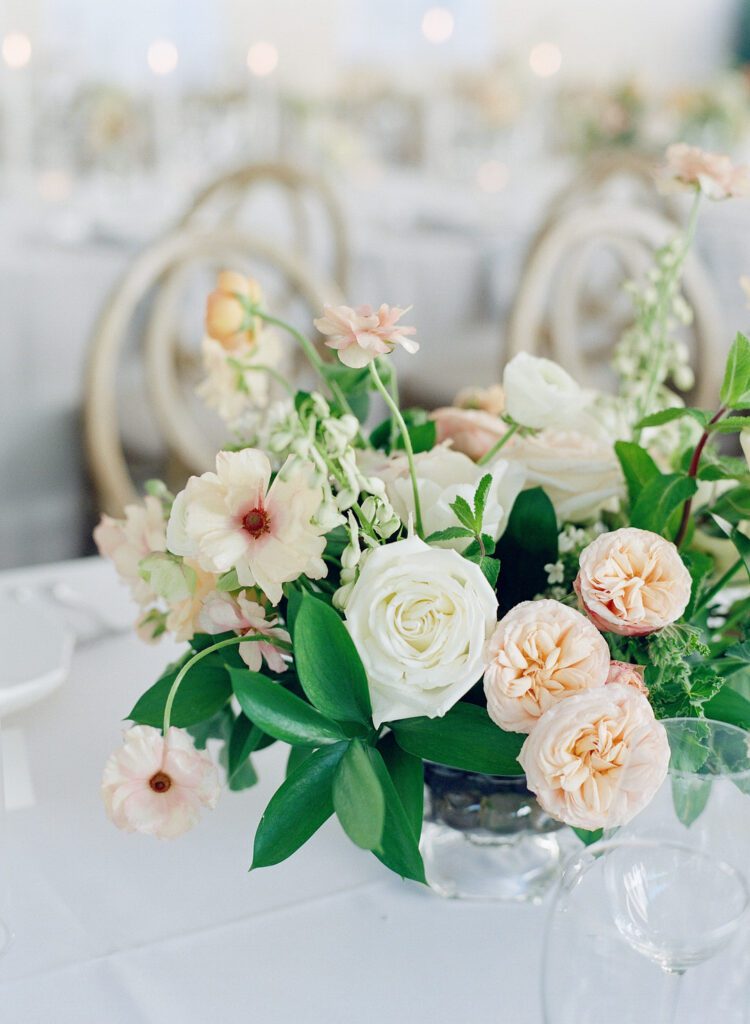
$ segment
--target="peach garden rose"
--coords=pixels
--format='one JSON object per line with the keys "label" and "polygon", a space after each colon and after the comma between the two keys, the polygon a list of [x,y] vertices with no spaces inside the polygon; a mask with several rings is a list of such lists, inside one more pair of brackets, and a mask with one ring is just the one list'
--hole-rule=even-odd
{"label": "peach garden rose", "polygon": [[597,628],[622,635],[639,636],[651,633],[679,620],[687,606],[691,591],[691,577],[674,544],[652,532],[630,527],[601,535],[581,553],[579,574],[575,582],[575,588],[583,608]]}
{"label": "peach garden rose", "polygon": [[667,774],[670,752],[665,728],[656,719],[648,699],[632,686],[613,684],[576,694],[554,706],[543,715],[522,747],[518,760],[525,772],[528,786],[547,813],[572,826],[589,830],[625,825],[654,797]]}
{"label": "peach garden rose", "polygon": [[489,647],[489,665],[484,676],[484,687],[489,715],[498,726],[516,732],[531,732],[544,712],[561,700],[583,690],[604,686],[610,666],[609,646],[596,628],[581,613],[554,600],[524,601],[509,611],[499,622],[491,637]]}
{"label": "peach garden rose", "polygon": [[478,409],[466,409],[449,406],[440,408],[434,411],[431,416],[436,425],[437,434],[436,439],[438,444],[449,441],[453,450],[463,454],[476,461],[486,454],[508,431],[507,425],[497,416]]}

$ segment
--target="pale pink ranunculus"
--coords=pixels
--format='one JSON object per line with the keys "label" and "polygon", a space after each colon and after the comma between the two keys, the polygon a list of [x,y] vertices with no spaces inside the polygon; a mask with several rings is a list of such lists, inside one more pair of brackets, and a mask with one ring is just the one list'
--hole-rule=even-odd
{"label": "pale pink ranunculus", "polygon": [[613,660],[610,664],[609,672],[606,681],[606,685],[628,685],[633,687],[644,695],[648,695],[648,690],[644,682],[645,667],[641,665]]}
{"label": "pale pink ranunculus", "polygon": [[683,143],[679,143],[668,147],[666,167],[662,173],[662,180],[665,186],[690,189],[699,188],[708,198],[717,199],[750,195],[750,169],[744,165],[735,165],[729,156],[712,153]]}
{"label": "pale pink ranunculus", "polygon": [[580,553],[579,572],[574,585],[582,606],[597,628],[622,635],[639,636],[654,632],[678,620],[682,615],[689,601],[692,583],[690,575],[675,545],[651,531],[628,527],[601,535]]}
{"label": "pale pink ranunculus", "polygon": [[495,384],[485,388],[472,386],[463,388],[457,393],[453,401],[453,406],[462,409],[482,411],[499,417],[505,410],[505,394],[502,385]]}
{"label": "pale pink ranunculus", "polygon": [[234,569],[241,587],[259,587],[274,605],[282,599],[282,583],[295,581],[301,574],[317,580],[328,573],[322,557],[326,541],[323,529],[312,521],[323,500],[322,488],[312,483],[313,466],[290,456],[270,486],[271,464],[265,453],[257,449],[247,448],[236,452],[222,451],[217,455],[216,471],[190,478],[185,488],[175,499],[167,529],[167,545],[171,553],[195,560],[205,572],[222,574]]}
{"label": "pale pink ranunculus", "polygon": [[532,732],[543,714],[556,703],[584,690],[604,686],[610,666],[610,657],[607,643],[592,623],[577,611],[556,601],[546,600],[521,602],[510,610],[498,623],[491,637],[488,650],[489,664],[484,676],[484,687],[489,715],[499,727],[516,732]]}
{"label": "pale pink ranunculus", "polygon": [[291,640],[289,633],[279,625],[278,616],[267,617],[267,611],[251,591],[243,591],[235,595],[215,591],[204,604],[199,619],[202,630],[211,635],[232,631],[244,636],[251,635],[265,636],[267,640],[239,644],[240,655],[247,666],[254,671],[261,671],[263,658],[273,672],[283,672],[286,667],[282,649],[274,644],[274,639],[289,644]]}
{"label": "pale pink ranunculus", "polygon": [[191,736],[184,730],[171,727],[165,739],[157,728],[136,724],[125,732],[123,745],[109,757],[104,770],[101,791],[107,814],[118,828],[164,838],[174,838],[184,833],[197,823],[202,808],[214,809],[220,790],[217,768],[207,753],[197,749]]}
{"label": "pale pink ranunculus", "polygon": [[111,560],[120,576],[128,585],[135,600],[143,606],[154,600],[155,595],[148,583],[142,579],[139,570],[139,563],[151,553],[166,551],[166,525],[162,504],[158,498],[148,495],[141,504],[132,504],[125,507],[123,519],[117,519],[104,514],[93,532],[93,538],[101,555]]}
{"label": "pale pink ranunculus", "polygon": [[529,787],[544,810],[559,820],[582,829],[614,828],[626,824],[653,798],[667,775],[670,751],[665,728],[656,719],[648,699],[634,687],[627,685],[609,685],[570,696],[545,712],[525,742],[518,757]]}
{"label": "pale pink ranunculus", "polygon": [[458,408],[450,406],[437,409],[430,415],[436,426],[436,443],[450,442],[453,450],[461,453],[476,461],[483,457],[507,433],[508,427],[499,417],[480,410]]}
{"label": "pale pink ranunculus", "polygon": [[382,304],[376,312],[370,305],[361,305],[355,309],[344,305],[336,306],[324,305],[324,316],[313,321],[318,331],[325,336],[325,345],[338,352],[339,359],[343,364],[352,368],[363,368],[379,356],[389,354],[399,345],[411,354],[418,352],[419,344],[410,337],[416,333],[416,328],[399,325],[398,321],[408,309]]}

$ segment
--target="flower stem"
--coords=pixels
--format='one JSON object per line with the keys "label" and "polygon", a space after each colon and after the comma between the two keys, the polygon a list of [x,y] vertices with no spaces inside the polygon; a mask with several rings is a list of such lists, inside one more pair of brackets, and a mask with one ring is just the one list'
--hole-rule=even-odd
{"label": "flower stem", "polygon": [[697,605],[694,613],[699,612],[711,602],[732,579],[742,567],[744,563],[742,558],[738,558],[737,560],[707,592],[703,596]]}
{"label": "flower stem", "polygon": [[491,461],[494,457],[515,434],[519,428],[519,424],[514,422],[510,426],[504,435],[493,445],[491,449],[482,456],[477,462],[481,467]]}
{"label": "flower stem", "polygon": [[[721,419],[728,412],[727,408],[722,406],[711,419],[698,442],[692,456],[687,475],[693,478],[697,476],[700,460],[711,433],[710,427]],[[675,544],[679,549],[685,538],[688,527],[693,498],[689,497],[684,503],[680,525],[675,540]]]}
{"label": "flower stem", "polygon": [[[169,691],[165,704],[163,722],[163,734],[166,738],[170,726],[172,709],[177,692],[189,670],[202,659],[208,655],[227,646],[239,644],[245,642],[260,642],[269,638],[259,633],[254,635],[239,635],[224,639],[194,654],[182,667],[178,673]],[[292,650],[291,645],[280,639],[274,638],[274,646],[288,651]]]}
{"label": "flower stem", "polygon": [[420,538],[424,539],[424,534],[413,449],[410,436],[405,422],[398,406],[379,375],[375,362],[369,363],[369,371],[376,388],[380,392],[400,430],[407,458],[412,485],[417,533]]}
{"label": "flower stem", "polygon": [[[659,329],[654,351],[650,359],[651,371],[646,386],[646,391],[640,403],[636,423],[649,413],[655,396],[657,387],[663,382],[665,374],[663,364],[667,348],[667,321],[670,310],[669,304],[672,296],[672,286],[679,280],[685,260],[691,248],[695,235],[702,194],[699,188],[696,192],[686,228],[683,235],[683,242],[679,255],[672,266],[668,279],[662,283],[660,298],[655,314]],[[634,432],[634,440],[639,441],[641,429]]]}
{"label": "flower stem", "polygon": [[[332,394],[345,413],[354,416],[350,405],[337,381],[328,377],[325,363],[318,353],[310,340],[292,325],[259,309],[253,308],[253,315],[257,316],[265,322],[279,327],[285,330],[299,343],[313,368],[328,386]],[[360,432],[361,439],[365,441]]]}

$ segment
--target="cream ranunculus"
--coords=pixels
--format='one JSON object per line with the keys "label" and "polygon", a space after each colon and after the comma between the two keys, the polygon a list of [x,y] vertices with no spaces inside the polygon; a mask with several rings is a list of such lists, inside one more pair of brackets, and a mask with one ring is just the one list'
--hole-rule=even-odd
{"label": "cream ranunculus", "polygon": [[[500,459],[487,466],[480,467],[467,456],[444,446],[438,446],[430,451],[418,454],[415,460],[423,522],[426,535],[459,525],[451,505],[460,494],[471,506],[480,480],[489,472],[492,482],[487,500],[483,526],[483,531],[497,540],[505,530],[512,507],[524,484],[524,472],[520,465]],[[414,514],[413,493],[406,457],[397,457],[381,474],[386,483],[387,495],[396,513],[405,525]],[[440,543],[463,551],[469,541],[459,539]]]}
{"label": "cream ranunculus", "polygon": [[541,429],[556,424],[565,423],[579,414],[588,400],[586,393],[564,369],[553,361],[526,353],[518,353],[505,367],[503,378],[503,388],[505,396],[505,411],[518,423],[526,427]]}
{"label": "cream ranunculus", "polygon": [[513,439],[502,452],[503,458],[519,463],[525,470],[527,487],[541,486],[552,502],[560,522],[587,522],[593,519],[603,510],[615,509],[624,493],[624,483],[621,469],[612,442],[578,430],[548,428],[535,435]]}
{"label": "cream ranunculus", "polygon": [[143,606],[157,598],[154,590],[143,578],[140,571],[140,562],[152,554],[166,551],[166,523],[162,504],[156,496],[148,495],[142,503],[125,506],[123,519],[116,519],[104,514],[93,532],[93,538],[101,555],[111,560],[121,578],[128,584],[135,600]]}
{"label": "cream ranunculus", "polygon": [[369,682],[375,727],[385,722],[416,716],[441,717],[479,680],[487,665],[487,642],[496,622],[497,604],[494,592],[478,566],[452,551],[431,547],[415,536],[374,549],[367,555],[358,578],[346,602],[345,622],[364,664]]}
{"label": "cream ranunculus", "polygon": [[312,522],[323,500],[322,488],[311,483],[314,467],[297,459],[288,459],[270,486],[271,466],[268,457],[260,450],[248,448],[237,452],[220,451],[216,461],[216,471],[190,478],[185,488],[175,499],[167,529],[167,546],[172,553],[195,560],[205,571],[220,574],[235,569],[240,586],[259,587],[274,605],[282,598],[282,583],[294,581],[303,574],[315,579],[325,577],[327,569],[322,557],[326,541],[322,528]]}
{"label": "cream ranunculus", "polygon": [[525,601],[513,608],[499,622],[491,638],[489,648],[490,663],[483,679],[489,715],[498,726],[515,732],[531,732],[542,714],[556,703],[577,692],[605,685],[610,665],[610,656],[607,643],[595,627],[581,613],[554,600]]}
{"label": "cream ranunculus", "polygon": [[580,570],[574,586],[584,609],[598,629],[625,635],[645,635],[663,628],[681,617],[689,601],[691,590],[691,577],[675,545],[653,532],[629,527],[601,535],[580,554]]}
{"label": "cream ranunculus", "polygon": [[527,784],[543,808],[554,817],[575,827],[591,830],[616,827],[626,824],[652,799],[666,777],[670,754],[665,728],[655,718],[647,698],[634,687],[626,685],[608,685],[575,695],[559,703],[544,714],[523,745],[518,759],[526,775]]}

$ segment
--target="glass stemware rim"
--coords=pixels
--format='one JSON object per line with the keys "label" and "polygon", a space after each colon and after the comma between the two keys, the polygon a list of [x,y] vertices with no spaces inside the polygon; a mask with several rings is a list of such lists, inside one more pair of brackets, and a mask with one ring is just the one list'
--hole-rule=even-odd
{"label": "glass stemware rim", "polygon": [[713,727],[719,727],[723,730],[742,736],[748,744],[748,767],[737,770],[726,769],[717,775],[706,774],[703,775],[699,772],[669,767],[669,773],[670,777],[699,778],[707,780],[717,780],[721,779],[734,780],[750,780],[750,732],[737,725],[714,719],[687,717],[682,716],[664,719],[660,722],[666,727],[672,724],[687,724],[696,725],[700,723]]}

